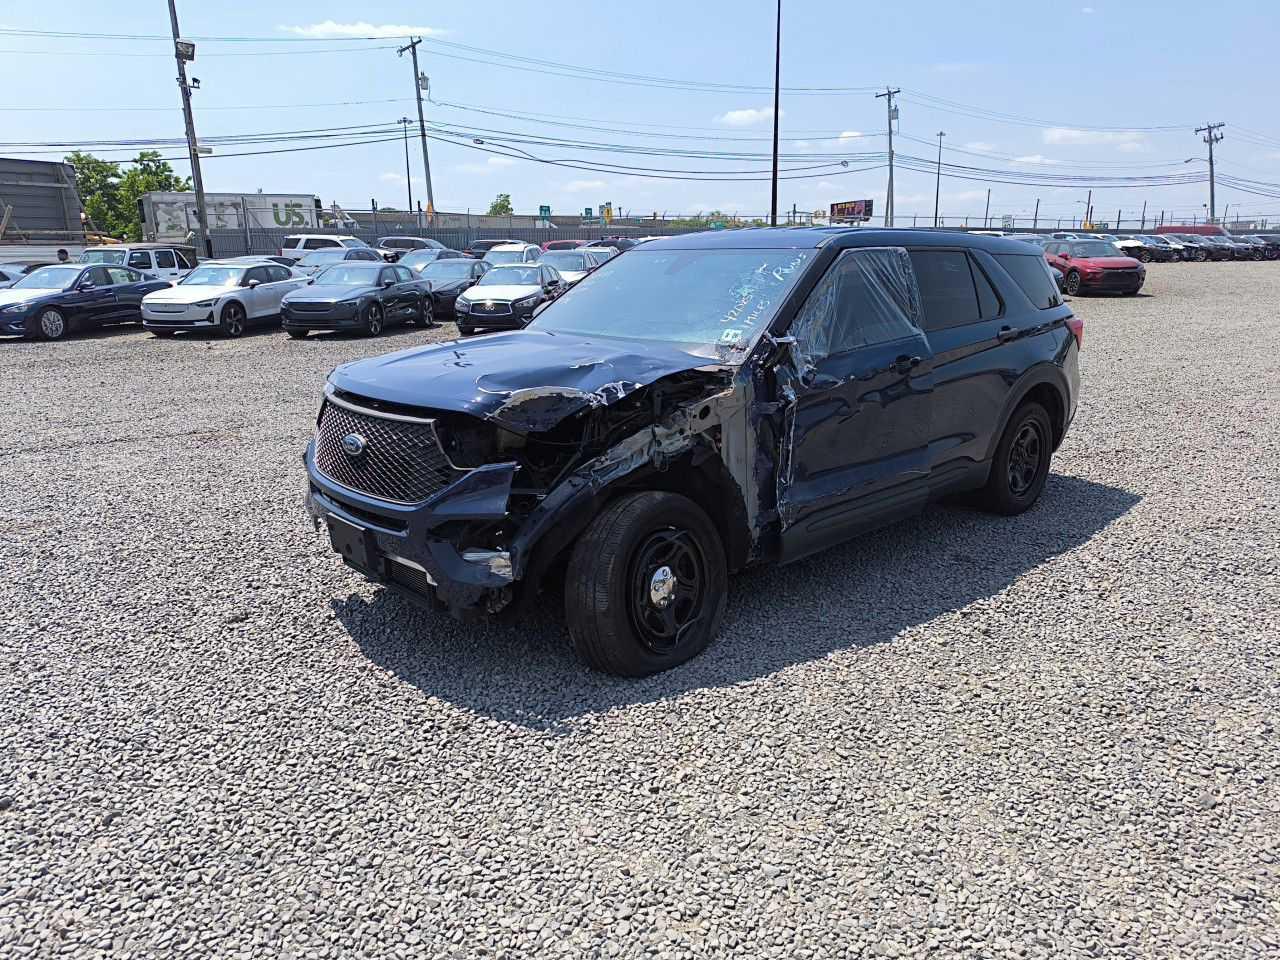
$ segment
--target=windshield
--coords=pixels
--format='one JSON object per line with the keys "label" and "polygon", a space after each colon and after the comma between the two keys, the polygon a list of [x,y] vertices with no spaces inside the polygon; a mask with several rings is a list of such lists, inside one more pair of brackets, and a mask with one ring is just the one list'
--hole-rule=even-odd
{"label": "windshield", "polygon": [[369,246],[365,241],[357,238],[346,238],[339,241],[345,248],[361,248]]}
{"label": "windshield", "polygon": [[499,251],[491,250],[485,254],[484,259],[493,264],[521,263],[524,258],[524,250]]}
{"label": "windshield", "polygon": [[313,252],[306,255],[299,261],[299,265],[304,266],[315,266],[342,260],[345,256],[345,251],[340,249],[327,249]]}
{"label": "windshield", "polygon": [[450,279],[459,279],[471,277],[474,261],[459,259],[444,259],[429,263],[421,272],[423,278]]}
{"label": "windshield", "polygon": [[1070,243],[1072,257],[1082,257],[1086,258],[1097,257],[1113,257],[1124,256],[1111,244],[1104,241],[1078,241]]}
{"label": "windshield", "polygon": [[410,252],[403,255],[398,262],[403,265],[411,267],[420,264],[431,263],[439,257],[441,251],[434,249],[423,249]]}
{"label": "windshield", "polygon": [[478,286],[513,285],[539,285],[541,281],[539,268],[535,266],[510,265],[497,267],[490,270],[479,280]]}
{"label": "windshield", "polygon": [[243,267],[201,266],[189,273],[179,281],[179,285],[230,286],[238,284],[247,268]]}
{"label": "windshield", "polygon": [[416,246],[413,240],[406,238],[389,237],[378,240],[378,245],[390,249],[410,249]]}
{"label": "windshield", "polygon": [[68,288],[80,273],[82,268],[78,266],[61,266],[56,265],[39,268],[28,274],[13,284],[13,288],[43,289],[50,290],[63,290]]}
{"label": "windshield", "polygon": [[319,273],[316,279],[318,283],[326,284],[372,286],[377,285],[379,276],[382,268],[375,264],[344,263],[339,265],[335,265]]}
{"label": "windshield", "polygon": [[550,251],[543,255],[539,262],[551,265],[560,271],[579,272],[587,271],[592,266],[583,254],[574,252],[562,252]]}
{"label": "windshield", "polygon": [[78,259],[82,263],[90,263],[123,265],[126,261],[127,252],[123,250],[85,250]]}
{"label": "windshield", "polygon": [[705,356],[724,359],[726,354],[740,358],[766,327],[816,251],[788,249],[744,250],[647,250],[641,247],[578,282],[570,295],[558,299],[532,322],[537,329],[559,332],[662,342]]}

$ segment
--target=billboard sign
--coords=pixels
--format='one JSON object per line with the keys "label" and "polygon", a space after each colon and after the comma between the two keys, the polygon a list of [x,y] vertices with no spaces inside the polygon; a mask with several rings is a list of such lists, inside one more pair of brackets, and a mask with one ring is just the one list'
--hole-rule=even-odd
{"label": "billboard sign", "polygon": [[869,220],[873,215],[873,199],[860,200],[831,203],[829,217],[832,222],[841,221],[862,221]]}

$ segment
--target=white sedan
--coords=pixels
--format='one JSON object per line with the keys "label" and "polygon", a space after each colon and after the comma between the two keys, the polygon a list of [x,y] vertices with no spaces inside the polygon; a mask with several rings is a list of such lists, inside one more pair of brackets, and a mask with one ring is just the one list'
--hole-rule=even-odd
{"label": "white sedan", "polygon": [[250,322],[278,318],[282,297],[306,284],[309,278],[295,270],[270,261],[251,262],[229,261],[205,261],[171,287],[148,295],[142,301],[143,326],[157,336],[170,336],[182,330],[217,330],[227,336],[240,337]]}

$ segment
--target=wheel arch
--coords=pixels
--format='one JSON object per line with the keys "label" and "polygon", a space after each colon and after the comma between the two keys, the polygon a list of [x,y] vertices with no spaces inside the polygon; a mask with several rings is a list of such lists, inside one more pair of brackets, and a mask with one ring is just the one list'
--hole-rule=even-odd
{"label": "wheel arch", "polygon": [[1039,403],[1049,413],[1053,435],[1053,450],[1057,449],[1066,433],[1069,390],[1066,375],[1059,366],[1053,363],[1043,362],[1029,369],[1015,383],[1001,410],[998,429],[994,433],[985,457],[989,462],[994,456],[997,446],[1016,410],[1028,401]]}

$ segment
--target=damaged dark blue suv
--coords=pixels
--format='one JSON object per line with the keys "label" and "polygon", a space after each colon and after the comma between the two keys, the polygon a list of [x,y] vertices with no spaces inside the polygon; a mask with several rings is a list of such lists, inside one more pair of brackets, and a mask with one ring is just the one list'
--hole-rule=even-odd
{"label": "damaged dark blue suv", "polygon": [[342,365],[329,378],[314,440],[306,450],[310,512],[346,563],[373,580],[462,616],[515,615],[545,586],[563,589],[570,633],[580,656],[597,669],[635,677],[671,667],[702,651],[716,635],[725,609],[727,574],[758,562],[794,560],[921,509],[943,495],[972,490],[995,513],[1016,514],[1034,505],[1077,404],[1082,324],[1062,301],[1041,254],[1018,241],[939,232],[834,228],[724,231],[650,241],[603,266],[545,309],[524,330],[411,350]]}

